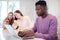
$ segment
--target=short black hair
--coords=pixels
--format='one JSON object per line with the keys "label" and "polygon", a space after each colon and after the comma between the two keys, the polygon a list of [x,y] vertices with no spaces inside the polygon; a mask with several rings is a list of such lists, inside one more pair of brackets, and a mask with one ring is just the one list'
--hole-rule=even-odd
{"label": "short black hair", "polygon": [[47,5],[46,1],[39,1],[35,3],[35,6],[39,5],[42,6],[47,6]]}

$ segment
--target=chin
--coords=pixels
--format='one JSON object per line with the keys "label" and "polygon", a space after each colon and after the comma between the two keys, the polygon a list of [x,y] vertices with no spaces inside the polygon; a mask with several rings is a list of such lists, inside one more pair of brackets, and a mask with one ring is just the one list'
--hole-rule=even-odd
{"label": "chin", "polygon": [[42,16],[38,14],[36,14],[39,16]]}

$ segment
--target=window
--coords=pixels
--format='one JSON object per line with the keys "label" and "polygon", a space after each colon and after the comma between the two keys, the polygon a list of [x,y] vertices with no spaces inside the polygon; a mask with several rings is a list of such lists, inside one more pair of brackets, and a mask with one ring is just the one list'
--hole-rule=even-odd
{"label": "window", "polygon": [[20,9],[20,1],[18,0],[19,1],[13,0],[8,0],[10,1],[6,0],[1,0],[0,3],[0,22],[1,24],[6,17],[7,17],[8,13],[9,12],[13,12],[18,9]]}

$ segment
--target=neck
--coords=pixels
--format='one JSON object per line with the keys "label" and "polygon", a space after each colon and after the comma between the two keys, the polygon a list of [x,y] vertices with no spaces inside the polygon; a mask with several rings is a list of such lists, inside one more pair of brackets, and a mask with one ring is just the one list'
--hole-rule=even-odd
{"label": "neck", "polygon": [[45,14],[44,12],[42,16],[41,14],[42,18],[44,18],[48,15],[47,11]]}
{"label": "neck", "polygon": [[22,16],[18,19],[23,19],[23,16]]}

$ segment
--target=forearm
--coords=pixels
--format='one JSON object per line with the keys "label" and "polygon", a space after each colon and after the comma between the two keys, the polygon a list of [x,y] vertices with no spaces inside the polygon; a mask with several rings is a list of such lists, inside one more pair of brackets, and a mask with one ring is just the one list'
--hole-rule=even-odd
{"label": "forearm", "polygon": [[38,38],[49,39],[51,39],[51,35],[49,34],[45,34],[39,33],[35,33],[35,37]]}

